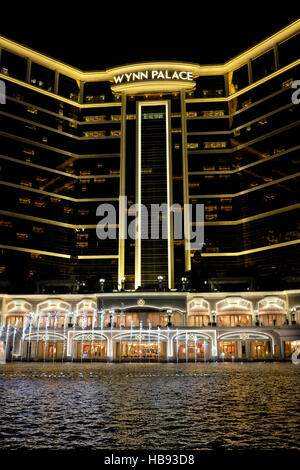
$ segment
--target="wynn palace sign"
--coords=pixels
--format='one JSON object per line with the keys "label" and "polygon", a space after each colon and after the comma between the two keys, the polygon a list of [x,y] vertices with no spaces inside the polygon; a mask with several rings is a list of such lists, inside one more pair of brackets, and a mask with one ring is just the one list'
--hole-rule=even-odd
{"label": "wynn palace sign", "polygon": [[112,70],[112,90],[120,92],[159,91],[170,91],[191,88],[195,87],[195,82],[193,80],[195,76],[193,67],[179,65],[170,63],[167,65],[157,64],[147,67],[148,64],[143,64],[147,66],[142,69],[142,65],[122,67]]}
{"label": "wynn palace sign", "polygon": [[184,71],[154,70],[147,70],[145,71],[134,72],[128,73],[124,73],[120,75],[117,75],[113,77],[115,83],[117,84],[126,82],[127,83],[144,80],[184,80],[193,81],[193,72]]}

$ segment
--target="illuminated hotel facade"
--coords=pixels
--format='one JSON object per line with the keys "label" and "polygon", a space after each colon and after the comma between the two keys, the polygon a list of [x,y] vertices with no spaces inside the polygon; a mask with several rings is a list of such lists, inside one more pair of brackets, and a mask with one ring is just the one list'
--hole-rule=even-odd
{"label": "illuminated hotel facade", "polygon": [[[103,71],[85,72],[0,37],[0,81],[5,84],[5,103],[0,104],[0,176],[1,196],[0,219],[1,355],[5,359],[56,360],[199,360],[216,358],[273,359],[289,358],[300,345],[299,168],[299,106],[292,101],[293,84],[300,76],[300,21],[297,21],[238,56],[221,65],[200,65],[195,63],[155,62],[125,65]],[[141,209],[131,209],[156,205],[174,206],[182,219],[183,237],[175,237],[173,212],[161,216],[165,224],[165,237],[144,239]],[[105,204],[115,207],[116,218],[110,227],[117,236],[101,241],[96,230],[100,218],[99,206]],[[197,250],[186,234],[196,224],[204,224],[204,246]],[[204,222],[192,222],[187,207],[204,204]],[[136,238],[126,236],[128,224],[135,214],[137,218]],[[149,232],[156,222],[146,221]]]}

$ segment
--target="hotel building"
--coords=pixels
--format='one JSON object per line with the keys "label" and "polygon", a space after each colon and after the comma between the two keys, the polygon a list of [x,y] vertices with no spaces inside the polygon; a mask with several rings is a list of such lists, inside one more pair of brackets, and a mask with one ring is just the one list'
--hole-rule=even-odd
{"label": "hotel building", "polygon": [[[101,71],[82,71],[0,36],[0,81],[5,93],[0,105],[0,290],[1,294],[0,353],[1,359],[56,360],[203,360],[215,358],[272,359],[290,358],[294,350],[300,347],[300,262],[299,141],[300,105],[292,99],[294,82],[300,79],[300,21],[296,21],[248,50],[222,64],[210,65],[176,62],[155,62],[124,65]],[[96,235],[105,205],[115,208],[116,217],[109,227],[116,236],[102,240]],[[158,219],[142,223],[141,204],[148,209],[154,204],[176,207],[175,213],[169,210]],[[200,224],[204,227],[204,246],[195,247],[186,234]],[[204,222],[193,222],[187,206],[204,205]],[[143,230],[151,230],[156,223],[161,226],[161,237],[144,239]],[[175,214],[182,218],[183,237],[177,237],[174,230]],[[136,215],[138,220],[134,237],[126,236],[129,224]]]}

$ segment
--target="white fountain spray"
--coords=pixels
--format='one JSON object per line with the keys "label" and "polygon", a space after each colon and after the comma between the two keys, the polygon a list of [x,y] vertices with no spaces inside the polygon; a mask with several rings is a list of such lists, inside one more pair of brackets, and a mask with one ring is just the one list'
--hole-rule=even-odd
{"label": "white fountain spray", "polygon": [[76,326],[77,320],[77,316],[75,312],[73,312],[73,327],[72,344],[72,363],[74,359],[74,350],[75,342],[74,337],[75,339]]}
{"label": "white fountain spray", "polygon": [[45,330],[44,345],[44,363],[46,360],[46,351],[49,337],[48,336],[49,325],[50,323],[51,314],[49,311],[48,314],[46,318],[46,326]]}
{"label": "white fountain spray", "polygon": [[7,325],[6,334],[5,349],[5,353],[4,358],[5,362],[7,359],[7,350],[9,338],[10,326],[10,324]]}
{"label": "white fountain spray", "polygon": [[122,349],[122,330],[123,314],[123,310],[121,310],[120,313],[120,343],[119,362],[121,361]]}
{"label": "white fountain spray", "polygon": [[[19,321],[18,317],[15,322],[13,335],[12,352],[12,361],[14,357],[15,344],[15,340],[16,332],[18,327]],[[1,334],[0,336],[1,338]]]}
{"label": "white fountain spray", "polygon": [[130,335],[130,363],[132,360],[132,355],[131,353],[132,349],[133,333],[133,320],[131,320]]}
{"label": "white fountain spray", "polygon": [[169,360],[169,354],[170,338],[170,330],[168,325],[167,330],[167,363]]}
{"label": "white fountain spray", "polygon": [[37,328],[37,332],[36,349],[36,355],[38,358],[39,348],[39,338],[40,328],[40,324],[41,318],[39,314],[38,319]]}
{"label": "white fountain spray", "polygon": [[66,346],[67,328],[67,320],[69,320],[70,314],[69,310],[64,316],[63,333],[64,338],[63,345],[62,358],[62,362],[63,362],[66,350]]}
{"label": "white fountain spray", "polygon": [[186,331],[185,337],[186,353],[186,362],[188,362],[188,336]]}
{"label": "white fountain spray", "polygon": [[83,348],[84,338],[84,334],[86,327],[87,321],[87,317],[86,312],[83,312],[82,320],[81,337],[81,361],[82,363],[83,355]]}
{"label": "white fountain spray", "polygon": [[28,321],[28,317],[24,317],[23,322],[22,334],[21,341],[21,360],[23,360],[23,356],[24,342],[27,326]]}
{"label": "white fountain spray", "polygon": [[[54,324],[53,338],[53,342],[55,345],[56,331],[56,330],[58,322],[58,312],[55,313]],[[53,346],[53,363],[54,361],[57,357],[57,351],[56,347],[54,348]]]}
{"label": "white fountain spray", "polygon": [[203,344],[204,348],[204,363],[206,363],[206,349],[207,343],[205,340]]}
{"label": "white fountain spray", "polygon": [[142,351],[141,348],[141,344],[143,336],[142,332],[143,330],[143,323],[144,322],[140,321],[140,327],[139,342],[139,359],[141,360]]}
{"label": "white fountain spray", "polygon": [[28,343],[27,352],[27,360],[30,361],[31,353],[31,341],[32,327],[34,315],[34,312],[30,312],[30,318],[29,329],[28,340],[27,345]]}
{"label": "white fountain spray", "polygon": [[149,361],[150,363],[151,351],[151,322],[149,322],[148,327],[148,353]]}
{"label": "white fountain spray", "polygon": [[160,362],[160,327],[158,327],[158,362]]}

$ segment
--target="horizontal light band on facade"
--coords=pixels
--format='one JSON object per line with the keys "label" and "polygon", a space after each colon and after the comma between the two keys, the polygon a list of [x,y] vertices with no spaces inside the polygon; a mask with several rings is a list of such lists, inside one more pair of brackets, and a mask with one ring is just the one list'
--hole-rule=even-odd
{"label": "horizontal light band on facade", "polygon": [[[285,131],[293,128],[299,126],[300,120],[294,122],[270,132],[249,141],[242,143],[231,148],[226,149],[200,150],[188,150],[188,154],[199,154],[226,153],[232,153],[245,148],[249,147],[254,144],[261,141]],[[261,153],[258,150],[254,149],[257,154]],[[260,158],[264,159],[263,154]]]}
{"label": "horizontal light band on facade", "polygon": [[[2,244],[0,244],[0,249],[5,249],[15,251],[27,252],[29,253],[38,254],[46,256],[52,256],[54,257],[70,259],[71,255],[60,253],[52,252],[21,247]],[[76,257],[76,259],[118,259],[120,255],[81,255]]]}
{"label": "horizontal light band on facade", "polygon": [[50,172],[58,174],[62,176],[68,177],[75,180],[83,180],[95,178],[119,178],[121,174],[115,173],[117,174],[100,174],[84,175],[86,176],[72,174],[55,169],[36,164],[29,162],[24,161],[11,157],[3,155],[0,155],[0,159],[2,159],[13,162],[14,163],[32,167],[37,168],[41,170]]}
{"label": "horizontal light band on facade", "polygon": [[34,192],[39,194],[43,194],[47,196],[59,198],[70,201],[75,202],[102,202],[115,201],[119,201],[119,197],[96,198],[86,198],[78,199],[62,195],[58,193],[54,193],[36,189],[25,186],[20,185],[3,181],[0,180],[0,185],[3,185],[14,188],[21,189],[28,191]]}
{"label": "horizontal light band on facade", "polygon": [[[9,217],[18,218],[31,221],[52,225],[58,226],[64,228],[77,230],[82,229],[95,229],[100,224],[80,224],[76,225],[74,224],[70,224],[54,220],[37,217],[24,214],[16,213],[9,211],[0,210],[0,214]],[[110,228],[119,228],[119,224],[106,224],[105,227]]]}
{"label": "horizontal light band on facade", "polygon": [[229,198],[227,197],[233,198],[247,194],[251,192],[265,188],[274,185],[296,178],[300,176],[300,172],[293,174],[264,184],[247,189],[236,193],[218,194],[194,195],[188,197],[191,199],[198,198],[196,199],[217,198]]}
{"label": "horizontal light band on facade", "polygon": [[[191,132],[187,132],[187,135],[193,136],[202,135],[228,135],[233,134],[233,137],[235,132],[247,127],[260,121],[261,119],[270,117],[271,116],[280,112],[288,109],[293,108],[294,105],[292,103],[288,103],[288,104],[274,110],[268,113],[260,115],[256,118],[232,129],[223,131],[218,131],[196,132],[198,131]],[[228,118],[229,120],[229,115]]]}
{"label": "horizontal light band on facade", "polygon": [[[209,120],[228,119],[240,114],[250,109],[255,106],[264,102],[278,95],[287,91],[285,88],[283,88],[273,93],[250,104],[247,108],[243,108],[239,109],[232,113],[221,116],[205,116],[187,117],[187,120]],[[110,120],[100,121],[90,121],[92,122],[81,121],[62,115],[41,107],[34,105],[34,109],[35,109],[44,113],[75,124],[77,125],[114,124],[119,121]],[[32,103],[17,99],[10,96],[6,96],[6,100],[10,101],[27,106],[33,107]],[[99,107],[106,108],[104,107],[110,108],[113,103],[99,103]],[[248,123],[244,124],[236,129],[239,129],[250,123],[256,121],[251,121]],[[122,106],[122,103],[118,103],[119,106]]]}
{"label": "horizontal light band on facade", "polygon": [[[276,153],[268,157],[263,158],[254,162],[248,164],[233,170],[225,170],[203,171],[197,171],[189,172],[189,175],[201,175],[222,174],[235,174],[262,163],[267,162],[274,159],[286,154],[300,149],[300,145],[299,145],[292,147],[283,151]],[[208,153],[214,153],[211,151],[209,152],[205,152]]]}
{"label": "horizontal light band on facade", "polygon": [[81,259],[118,259],[119,257],[119,255],[80,255],[76,258]]}
{"label": "horizontal light band on facade", "polygon": [[47,256],[51,256],[55,257],[71,259],[71,255],[69,255],[61,253],[51,252],[33,249],[20,247],[8,245],[0,244],[0,249],[5,249],[14,251],[18,251],[31,253],[43,255]]}
{"label": "horizontal light band on facade", "polygon": [[201,256],[206,257],[233,257],[246,255],[264,251],[290,246],[300,244],[300,239],[290,241],[261,247],[260,247],[242,251],[240,252],[208,253],[202,253]]}
{"label": "horizontal light band on facade", "polygon": [[61,154],[64,156],[75,159],[88,158],[110,158],[115,157],[119,158],[121,154],[117,153],[107,154],[109,153],[101,154],[78,154],[66,151],[62,149],[55,147],[43,144],[39,142],[9,133],[0,130],[0,135],[15,140],[19,141],[55,152],[57,154]]}
{"label": "horizontal light band on facade", "polygon": [[[290,25],[234,58],[229,60],[225,64],[210,66],[201,66],[197,64],[186,64],[180,63],[179,65],[193,71],[193,76],[210,75],[221,75],[234,70],[266,52],[271,48],[275,47],[278,43],[284,41],[294,34],[298,33],[300,20],[298,20]],[[101,81],[112,81],[114,74],[123,70],[127,71],[133,66],[128,66],[111,69],[100,72],[85,72],[56,60],[2,37],[0,37],[0,47],[3,47],[20,56],[24,56],[52,70],[56,70],[61,73],[78,81],[86,82]],[[8,76],[1,74],[0,76],[11,81],[67,103],[80,108],[87,108],[98,107],[98,104],[82,104],[52,93]],[[260,80],[237,92],[226,99],[232,99],[260,84],[269,79],[285,71],[289,67],[283,67],[266,78]],[[155,64],[155,67],[173,67],[177,64],[173,62],[162,62]],[[145,68],[146,64],[139,64],[139,66]],[[300,61],[294,61],[293,66],[300,62]],[[148,66],[153,68],[153,64],[149,63]],[[220,99],[211,99],[209,101],[222,100]],[[139,70],[135,64],[134,70]]]}
{"label": "horizontal light band on facade", "polygon": [[200,222],[196,222],[192,223],[192,226],[202,226],[200,225],[209,226],[215,226],[234,225],[238,225],[257,220],[267,217],[279,214],[293,210],[296,210],[300,208],[300,203],[299,203],[292,205],[281,208],[251,216],[241,219],[232,221],[228,221]]}
{"label": "horizontal light band on facade", "polygon": [[155,81],[149,80],[145,81],[129,83],[125,83],[120,85],[115,85],[111,87],[114,92],[118,93],[135,94],[151,92],[169,93],[179,91],[183,89],[188,90],[192,89],[197,85],[194,81],[172,80],[169,81],[165,80],[157,80]]}
{"label": "horizontal light band on facade", "polygon": [[[193,98],[195,99],[190,98],[186,99],[186,103],[192,103],[215,102],[227,102],[233,100],[237,98],[241,95],[264,83],[289,70],[290,69],[295,67],[300,64],[300,59],[299,59],[284,67],[280,68],[280,69],[253,83],[231,95],[225,97],[205,98]],[[244,63],[240,65],[247,65]],[[232,70],[228,70],[229,73]],[[225,73],[227,72],[222,72]]]}
{"label": "horizontal light band on facade", "polygon": [[34,121],[17,116],[17,115],[0,111],[0,115],[2,115],[12,119],[36,126],[42,129],[62,135],[68,137],[72,139],[81,141],[84,140],[97,140],[95,139],[102,140],[115,139],[120,138],[120,135],[94,136],[96,137],[77,136],[73,134],[62,131],[59,130],[52,127],[47,126]]}

